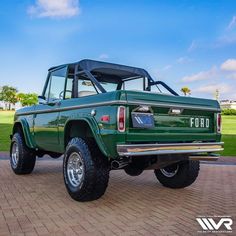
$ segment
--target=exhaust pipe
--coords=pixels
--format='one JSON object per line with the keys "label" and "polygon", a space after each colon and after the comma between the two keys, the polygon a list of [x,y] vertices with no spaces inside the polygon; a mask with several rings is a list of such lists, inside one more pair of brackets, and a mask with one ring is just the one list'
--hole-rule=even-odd
{"label": "exhaust pipe", "polygon": [[122,160],[120,161],[115,160],[111,162],[111,168],[114,169],[120,169],[128,165],[130,163],[127,161]]}

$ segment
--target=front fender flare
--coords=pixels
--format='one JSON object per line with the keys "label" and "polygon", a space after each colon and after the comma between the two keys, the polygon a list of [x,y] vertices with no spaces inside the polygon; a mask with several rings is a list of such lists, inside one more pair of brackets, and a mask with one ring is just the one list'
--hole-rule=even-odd
{"label": "front fender flare", "polygon": [[21,128],[23,133],[25,142],[27,147],[31,148],[35,148],[34,141],[33,143],[32,137],[31,135],[29,126],[27,120],[25,118],[21,118],[21,119],[15,121],[13,127],[12,134],[14,134],[16,132],[17,128],[17,126],[21,125],[20,126]]}

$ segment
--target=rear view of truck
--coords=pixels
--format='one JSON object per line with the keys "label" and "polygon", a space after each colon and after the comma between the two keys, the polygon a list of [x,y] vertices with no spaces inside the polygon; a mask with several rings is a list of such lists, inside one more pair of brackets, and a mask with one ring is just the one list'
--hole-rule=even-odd
{"label": "rear view of truck", "polygon": [[[188,150],[184,150],[183,146],[197,146],[197,150],[193,150],[193,153],[198,153],[200,149],[206,149],[206,152],[210,153],[213,146],[222,145],[220,142],[221,134],[221,121],[220,108],[217,101],[213,100],[185,97],[178,96],[178,97],[167,95],[126,91],[127,103],[126,115],[127,119],[126,128],[126,143],[131,144],[126,146],[129,150],[135,152],[131,155],[142,155],[141,147],[147,146],[143,149],[143,153],[149,151],[154,154],[168,154],[164,147],[159,150],[159,153],[155,153],[154,147],[162,146],[166,146],[170,147],[175,145],[180,147],[175,153],[192,153]],[[131,147],[139,146],[139,150]],[[123,155],[125,153],[119,153]]]}
{"label": "rear view of truck", "polygon": [[[220,142],[221,136],[221,119],[220,108],[218,102],[214,100],[150,93],[146,92],[126,91],[127,107],[121,106],[118,109],[118,130],[125,133],[125,144],[117,144],[117,151],[121,159],[121,165],[125,163],[128,164],[124,168],[127,174],[134,175],[139,175],[145,169],[154,169],[156,176],[161,183],[166,186],[175,188],[188,186],[195,180],[198,174],[200,160],[217,160],[219,156],[215,152],[223,150],[223,143]],[[126,124],[119,124],[121,115],[126,117]]]}
{"label": "rear view of truck", "polygon": [[[39,99],[39,104],[18,110],[11,136],[10,157],[11,169],[17,174],[28,174],[32,172],[35,166],[36,156],[47,154],[56,159],[64,153],[63,164],[63,171],[64,181],[68,192],[72,198],[78,201],[90,201],[100,198],[105,192],[108,185],[110,170],[123,169],[128,175],[135,176],[139,175],[145,170],[152,169],[156,177],[162,185],[172,188],[183,188],[192,184],[198,176],[200,165],[200,160],[217,160],[218,156],[214,153],[223,150],[223,145],[221,141],[221,121],[220,108],[218,102],[213,100],[180,96],[163,81],[155,81],[146,70],[134,67],[90,60],[83,60],[75,63],[62,65],[50,68],[42,95]],[[65,83],[59,90],[56,85],[59,80]]]}

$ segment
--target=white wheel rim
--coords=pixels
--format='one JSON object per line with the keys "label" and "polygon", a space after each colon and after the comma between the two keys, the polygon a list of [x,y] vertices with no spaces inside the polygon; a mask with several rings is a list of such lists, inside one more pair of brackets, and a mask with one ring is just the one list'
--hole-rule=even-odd
{"label": "white wheel rim", "polygon": [[15,141],[12,146],[12,150],[11,155],[12,164],[13,168],[16,168],[19,160],[19,148],[17,143]]}
{"label": "white wheel rim", "polygon": [[168,169],[168,167],[161,169],[160,170],[163,175],[169,178],[174,177],[177,173],[179,169],[179,165],[176,165],[176,168],[172,170]]}
{"label": "white wheel rim", "polygon": [[84,178],[84,165],[83,160],[80,154],[76,152],[72,152],[74,153],[71,153],[68,159],[67,166],[67,173],[68,179],[70,183],[73,187],[78,187],[81,185]]}

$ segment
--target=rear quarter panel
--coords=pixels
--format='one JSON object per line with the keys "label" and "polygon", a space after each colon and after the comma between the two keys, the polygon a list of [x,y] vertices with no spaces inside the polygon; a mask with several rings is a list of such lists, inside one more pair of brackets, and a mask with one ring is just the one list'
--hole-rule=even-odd
{"label": "rear quarter panel", "polygon": [[[117,156],[116,148],[116,144],[119,143],[125,142],[125,134],[118,132],[116,127],[117,115],[117,110],[118,104],[120,100],[125,100],[125,93],[117,91],[119,92],[114,92],[95,95],[84,97],[76,98],[68,100],[63,101],[61,105],[62,112],[60,111],[58,124],[59,128],[59,134],[60,148],[63,149],[65,148],[64,138],[65,140],[65,128],[68,122],[79,120],[83,120],[88,123],[92,131],[98,145],[103,154],[109,157],[113,157]],[[101,118],[104,114],[110,116],[110,120],[107,122],[102,121]],[[95,111],[95,115],[90,114],[93,111]],[[76,107],[76,109],[68,109],[72,107]],[[62,110],[67,109],[69,110]]]}

